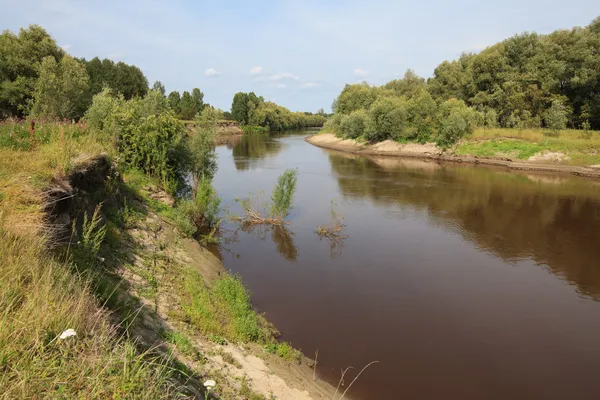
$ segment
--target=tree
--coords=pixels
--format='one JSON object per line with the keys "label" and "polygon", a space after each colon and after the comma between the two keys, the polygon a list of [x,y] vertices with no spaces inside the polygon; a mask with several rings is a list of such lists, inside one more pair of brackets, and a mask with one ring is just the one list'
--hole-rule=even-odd
{"label": "tree", "polygon": [[159,92],[160,92],[164,97],[166,93],[165,86],[161,83],[163,82],[156,80],[153,85],[152,90],[155,90]]}
{"label": "tree", "polygon": [[175,114],[178,115],[180,114],[180,105],[181,97],[178,91],[172,91],[168,96],[167,100],[169,105]]}
{"label": "tree", "polygon": [[568,111],[567,109],[561,100],[554,100],[550,108],[545,112],[544,116],[544,120],[547,127],[557,135],[558,135],[559,131],[566,128],[566,126],[568,119]]}
{"label": "tree", "polygon": [[241,92],[237,92],[234,96],[231,108],[231,114],[234,120],[243,125],[247,124],[248,120],[248,94]]}
{"label": "tree", "polygon": [[84,110],[81,109],[81,104],[88,88],[88,83],[89,79],[84,66],[70,56],[66,54],[58,63],[53,56],[45,57],[42,61],[39,71],[39,77],[35,85],[34,100],[32,114],[42,116],[64,118],[78,118],[82,116]]}
{"label": "tree", "polygon": [[4,31],[0,36],[0,118],[12,116],[22,117],[28,112],[29,104],[32,99],[42,60],[46,57],[52,57],[57,63],[63,57],[64,51],[58,46],[53,38],[41,27],[37,25],[32,25],[25,29],[20,29],[18,36],[9,31]]}
{"label": "tree", "polygon": [[189,120],[193,119],[196,114],[196,105],[192,96],[188,91],[184,91],[181,98],[180,105],[180,112],[179,117],[184,120]]}
{"label": "tree", "polygon": [[204,94],[198,88],[194,88],[192,91],[192,96],[194,103],[195,107],[195,111],[194,115],[201,113],[204,108],[204,101],[203,103]]}
{"label": "tree", "polygon": [[113,114],[123,106],[124,102],[123,96],[119,94],[120,95],[114,96],[110,88],[106,87],[99,93],[94,96],[91,105],[85,113],[85,119],[90,127],[100,130],[103,130],[111,125],[111,118]]}

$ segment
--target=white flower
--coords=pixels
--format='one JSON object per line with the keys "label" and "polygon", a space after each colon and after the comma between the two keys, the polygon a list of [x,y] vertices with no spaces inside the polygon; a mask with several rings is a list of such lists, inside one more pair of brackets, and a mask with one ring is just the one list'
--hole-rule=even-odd
{"label": "white flower", "polygon": [[204,382],[204,386],[209,390],[213,388],[216,384],[217,383],[213,380],[208,380]]}
{"label": "white flower", "polygon": [[77,335],[75,330],[70,328],[69,328],[62,333],[59,338],[62,340],[63,340],[69,337],[75,336]]}

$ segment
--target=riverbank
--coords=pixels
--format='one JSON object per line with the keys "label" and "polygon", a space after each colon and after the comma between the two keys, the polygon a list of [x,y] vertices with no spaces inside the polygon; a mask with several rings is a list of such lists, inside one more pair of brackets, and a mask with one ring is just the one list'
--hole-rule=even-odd
{"label": "riverbank", "polygon": [[270,398],[311,399],[332,398],[334,389],[322,381],[312,381],[312,362],[287,343],[278,341],[276,329],[253,310],[249,294],[239,277],[228,274],[221,260],[180,229],[174,201],[155,180],[133,170],[120,171],[111,163],[111,148],[92,132],[67,133],[76,127],[63,123],[43,143],[27,141],[0,150],[0,306],[5,312],[0,316],[1,366],[0,384],[6,397],[15,398],[45,397],[126,398],[204,398],[204,381],[213,380],[217,383],[212,390],[219,398]]}
{"label": "riverbank", "polygon": [[[323,133],[316,135],[308,136],[305,140],[313,145],[326,148],[362,155],[401,157],[408,157],[442,161],[488,165],[526,171],[537,171],[563,173],[592,178],[600,179],[600,165],[585,166],[575,165],[568,165],[560,162],[564,160],[564,156],[542,150],[539,154],[534,154],[527,160],[515,160],[506,156],[489,157],[457,153],[456,150],[444,151],[432,143],[423,144],[413,143],[402,144],[389,140],[374,144],[370,144],[350,139],[341,139],[330,133]],[[458,146],[459,151],[465,149]],[[557,161],[552,163],[552,159]]]}

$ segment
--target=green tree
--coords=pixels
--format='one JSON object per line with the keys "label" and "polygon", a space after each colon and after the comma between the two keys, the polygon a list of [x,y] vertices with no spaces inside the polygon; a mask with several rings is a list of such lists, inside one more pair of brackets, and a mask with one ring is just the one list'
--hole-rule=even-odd
{"label": "green tree", "polygon": [[568,112],[567,108],[561,100],[554,100],[550,108],[545,112],[544,116],[544,120],[547,128],[554,132],[556,134],[558,134],[560,130],[565,129],[567,124],[568,118]]}
{"label": "green tree", "polygon": [[179,117],[184,120],[189,120],[193,119],[197,112],[196,109],[196,105],[192,96],[188,91],[184,91],[181,98],[180,105],[180,112]]}
{"label": "green tree", "polygon": [[169,105],[175,114],[178,115],[180,114],[180,107],[181,97],[178,91],[174,91],[170,92],[167,99]]}
{"label": "green tree", "polygon": [[456,143],[462,138],[472,133],[476,125],[478,118],[477,113],[471,108],[466,105],[462,100],[451,99],[441,104],[438,110],[437,117],[437,135],[436,140],[438,145],[444,148],[450,147]]}
{"label": "green tree", "polygon": [[165,87],[162,82],[157,80],[157,81],[154,82],[152,89],[159,92],[164,96],[166,95],[166,92]]}
{"label": "green tree", "polygon": [[50,56],[43,59],[39,71],[39,77],[35,85],[34,100],[32,114],[42,116],[65,118],[80,118],[83,114],[81,104],[86,94],[89,79],[84,66],[70,56],[66,54],[58,63],[54,57]]}
{"label": "green tree", "polygon": [[234,120],[243,125],[248,124],[248,94],[241,92],[237,92],[234,96],[231,108],[231,114]]}
{"label": "green tree", "polygon": [[344,137],[354,139],[358,138],[364,135],[366,129],[370,122],[368,114],[365,110],[361,109],[362,110],[357,110],[348,115],[344,115],[340,123],[339,130]]}
{"label": "green tree", "polygon": [[28,113],[42,61],[46,57],[52,57],[57,63],[63,57],[64,51],[58,46],[53,38],[41,27],[37,25],[32,25],[25,29],[20,29],[18,36],[9,31],[5,31],[0,34],[0,118],[12,116],[21,117]]}
{"label": "green tree", "polygon": [[204,95],[205,94],[199,90],[201,89],[195,88],[192,91],[192,97],[194,102],[195,108],[195,115],[202,112],[204,108],[205,105],[203,101]]}
{"label": "green tree", "polygon": [[110,129],[112,115],[119,110],[123,106],[124,102],[123,96],[121,94],[114,96],[110,88],[106,87],[99,93],[94,96],[91,105],[85,113],[85,119],[91,127],[99,130]]}

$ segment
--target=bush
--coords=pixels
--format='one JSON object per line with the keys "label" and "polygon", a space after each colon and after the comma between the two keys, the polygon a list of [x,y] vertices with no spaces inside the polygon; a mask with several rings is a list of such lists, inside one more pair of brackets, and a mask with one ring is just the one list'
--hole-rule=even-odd
{"label": "bush", "polygon": [[339,130],[343,137],[348,138],[355,139],[363,136],[366,127],[368,123],[368,116],[365,110],[358,110],[353,112],[349,115],[343,116],[340,123]]}
{"label": "bush", "polygon": [[102,91],[94,96],[91,105],[86,112],[84,117],[90,127],[100,130],[108,129],[109,131],[110,122],[112,115],[124,105],[123,95],[114,96],[109,88],[104,88]]}
{"label": "bush", "polygon": [[466,105],[462,100],[450,99],[440,105],[438,112],[437,120],[438,130],[436,140],[439,146],[446,148],[452,146],[462,138],[472,133],[476,125],[477,118],[476,111]]}
{"label": "bush", "polygon": [[568,111],[566,107],[561,100],[554,100],[551,106],[544,114],[544,120],[547,128],[551,130],[553,134],[552,136],[558,136],[559,131],[566,128],[566,126],[568,119]]}
{"label": "bush", "polygon": [[177,207],[199,228],[213,228],[218,226],[220,222],[219,212],[220,212],[221,199],[217,196],[216,191],[212,188],[209,177],[203,177],[199,183],[194,198],[190,200],[185,200]]}
{"label": "bush", "polygon": [[278,218],[284,219],[288,215],[292,208],[292,203],[295,192],[298,172],[294,169],[287,169],[278,179],[277,184],[273,190],[271,198],[272,202],[271,207],[271,217]]}
{"label": "bush", "polygon": [[365,134],[366,139],[370,141],[382,141],[390,139],[394,140],[407,135],[406,134],[408,115],[406,100],[404,98],[384,97],[376,100],[369,109],[369,115],[373,125],[367,127]]}
{"label": "bush", "polygon": [[183,143],[184,133],[184,126],[171,111],[164,111],[157,115],[144,116],[142,112],[143,108],[143,102],[134,100],[126,103],[115,115],[114,119],[117,135],[117,147],[124,162],[129,166],[140,170],[151,176],[159,179],[165,189],[172,194],[176,193],[184,184],[184,175],[189,169],[189,152]]}

